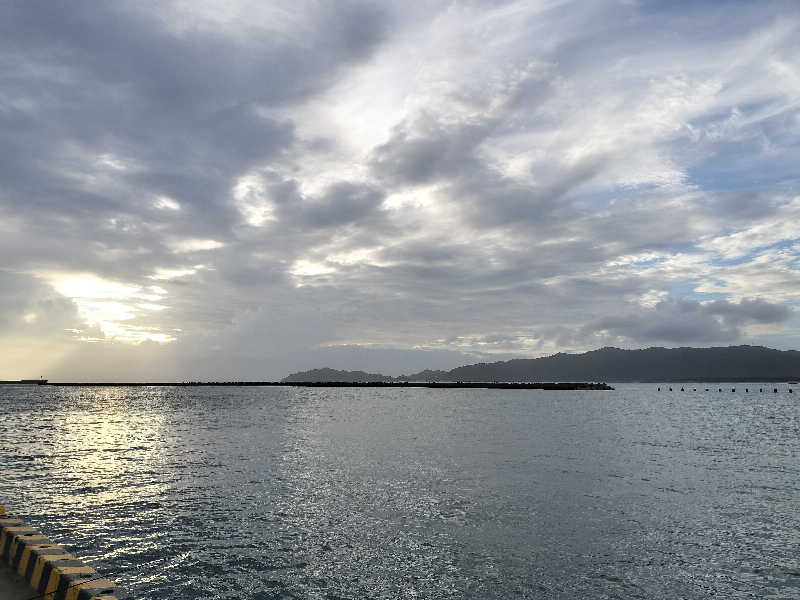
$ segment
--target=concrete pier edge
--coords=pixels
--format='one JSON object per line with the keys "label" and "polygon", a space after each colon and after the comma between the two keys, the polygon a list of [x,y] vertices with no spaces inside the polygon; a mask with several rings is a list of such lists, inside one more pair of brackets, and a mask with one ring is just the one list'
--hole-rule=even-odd
{"label": "concrete pier edge", "polygon": [[20,520],[6,513],[4,505],[0,505],[0,589],[9,600],[31,600],[35,599],[52,600],[117,600],[115,593],[116,584],[101,575],[34,528],[26,525]]}

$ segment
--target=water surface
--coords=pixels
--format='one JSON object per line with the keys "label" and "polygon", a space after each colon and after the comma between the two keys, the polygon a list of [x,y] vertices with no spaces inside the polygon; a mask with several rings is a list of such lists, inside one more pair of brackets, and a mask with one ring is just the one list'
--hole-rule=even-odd
{"label": "water surface", "polygon": [[650,385],[620,385],[615,392],[485,390],[247,388],[116,388],[0,387],[0,502],[121,584],[122,598],[376,599],[415,598],[798,598],[800,591],[800,396],[779,385],[779,392],[731,391],[659,392]]}

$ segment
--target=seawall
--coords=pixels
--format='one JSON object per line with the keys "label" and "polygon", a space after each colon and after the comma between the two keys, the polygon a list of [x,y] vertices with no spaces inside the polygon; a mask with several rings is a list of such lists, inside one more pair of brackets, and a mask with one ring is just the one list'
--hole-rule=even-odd
{"label": "seawall", "polygon": [[12,600],[31,600],[35,598],[46,600],[116,600],[114,582],[105,578],[96,571],[34,528],[26,525],[19,519],[5,513],[4,507],[0,505],[0,585],[1,598]]}

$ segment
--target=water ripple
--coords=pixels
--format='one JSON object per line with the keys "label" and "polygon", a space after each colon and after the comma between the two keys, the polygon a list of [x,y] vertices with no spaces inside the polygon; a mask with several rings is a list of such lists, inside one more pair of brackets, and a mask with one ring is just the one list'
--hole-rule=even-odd
{"label": "water ripple", "polygon": [[626,385],[607,393],[481,390],[213,388],[0,388],[0,462],[3,466],[0,499],[18,514],[118,581],[126,597],[253,599],[536,598],[800,598],[800,437],[800,405],[789,395],[656,394],[652,386]]}

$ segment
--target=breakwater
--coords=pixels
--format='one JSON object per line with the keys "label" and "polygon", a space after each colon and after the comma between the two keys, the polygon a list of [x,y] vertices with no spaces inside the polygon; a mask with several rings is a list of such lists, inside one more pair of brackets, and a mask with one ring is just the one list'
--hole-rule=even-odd
{"label": "breakwater", "polygon": [[613,390],[614,388],[604,383],[570,382],[403,382],[288,382],[262,381],[225,381],[215,382],[54,382],[48,382],[46,386],[85,387],[145,387],[152,386],[175,387],[210,386],[233,386],[314,387],[403,388],[462,389],[509,389],[532,390]]}

